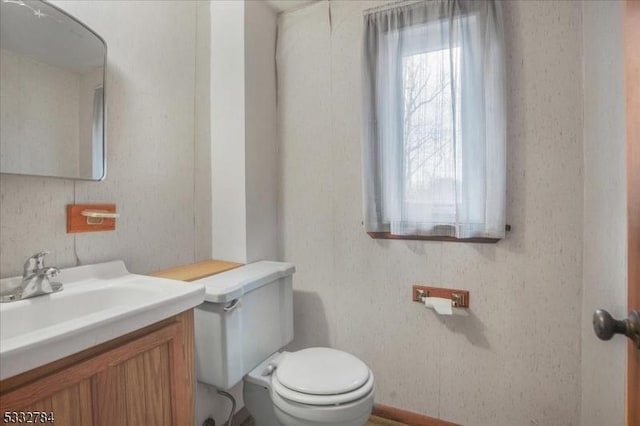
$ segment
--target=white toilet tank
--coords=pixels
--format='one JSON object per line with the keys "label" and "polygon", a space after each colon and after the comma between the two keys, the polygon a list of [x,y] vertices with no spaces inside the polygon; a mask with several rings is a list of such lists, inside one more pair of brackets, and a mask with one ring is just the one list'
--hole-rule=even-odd
{"label": "white toilet tank", "polygon": [[197,380],[220,389],[228,389],[239,383],[246,374],[293,339],[293,303],[292,274],[296,271],[293,264],[280,262],[260,261],[196,281],[206,286],[205,301],[195,309],[195,340]]}

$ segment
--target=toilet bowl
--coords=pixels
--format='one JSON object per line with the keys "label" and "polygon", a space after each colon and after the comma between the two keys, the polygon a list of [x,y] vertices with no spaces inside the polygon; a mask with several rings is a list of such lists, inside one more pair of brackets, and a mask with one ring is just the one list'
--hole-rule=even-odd
{"label": "toilet bowl", "polygon": [[330,348],[310,348],[295,352],[277,353],[254,369],[245,376],[243,393],[245,405],[255,420],[256,426],[301,425],[322,425],[363,426],[367,421],[372,409],[375,389],[373,374],[363,362],[351,354]]}
{"label": "toilet bowl", "polygon": [[260,261],[199,280],[205,287],[205,302],[195,309],[195,347],[197,380],[225,391],[243,381],[244,404],[258,426],[304,426],[308,425],[361,426],[365,424],[372,410],[375,389],[373,373],[360,359],[346,352],[329,348],[308,348],[293,352],[280,352],[293,338],[293,295],[292,276],[296,268],[291,263]]}

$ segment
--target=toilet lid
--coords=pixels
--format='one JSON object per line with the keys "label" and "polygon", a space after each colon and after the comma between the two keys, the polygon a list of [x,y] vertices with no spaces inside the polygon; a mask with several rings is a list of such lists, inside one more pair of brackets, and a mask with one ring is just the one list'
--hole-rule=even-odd
{"label": "toilet lid", "polygon": [[[271,382],[272,399],[277,405],[278,401],[286,406],[288,402],[314,406],[337,406],[345,404],[352,404],[364,401],[373,394],[375,388],[373,375],[369,370],[369,375],[365,384],[359,388],[349,392],[337,394],[322,395],[302,393],[290,389],[280,383],[276,374],[272,375]],[[278,405],[282,410],[287,411],[283,406]]]}
{"label": "toilet lid", "polygon": [[347,393],[360,388],[368,381],[370,372],[367,366],[358,358],[348,353],[330,348],[310,348],[287,354],[279,364],[275,372],[278,381],[285,387],[296,392],[314,395],[333,395]]}

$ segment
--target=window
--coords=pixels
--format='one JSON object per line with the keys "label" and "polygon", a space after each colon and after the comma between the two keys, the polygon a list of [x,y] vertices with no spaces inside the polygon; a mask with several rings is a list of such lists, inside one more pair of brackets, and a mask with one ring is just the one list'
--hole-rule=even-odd
{"label": "window", "polygon": [[404,238],[445,237],[452,239],[498,239],[504,237],[505,165],[505,145],[504,66],[499,4],[492,1],[446,1],[422,2],[377,9],[365,15],[364,58],[364,150],[365,229],[373,236]]}
{"label": "window", "polygon": [[[427,216],[430,208],[436,221],[444,223],[455,223],[455,208],[456,204],[455,187],[460,184],[461,176],[457,177],[455,171],[461,165],[456,153],[461,152],[459,122],[454,121],[454,116],[460,114],[460,74],[451,69],[459,70],[459,48],[455,47],[450,55],[449,49],[445,49],[408,55],[402,58],[403,110],[403,129],[402,138],[404,173],[403,179],[406,185],[406,201],[411,207],[408,212],[414,221]],[[452,68],[445,65],[450,59],[455,63]],[[386,211],[392,210],[391,206],[387,206]]]}

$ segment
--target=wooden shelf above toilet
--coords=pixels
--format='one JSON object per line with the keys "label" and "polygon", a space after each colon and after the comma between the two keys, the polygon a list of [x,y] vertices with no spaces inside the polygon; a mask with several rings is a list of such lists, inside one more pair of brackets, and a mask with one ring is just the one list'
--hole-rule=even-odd
{"label": "wooden shelf above toilet", "polygon": [[193,281],[243,266],[242,263],[231,262],[222,260],[211,259],[191,264],[184,265],[148,274],[152,276],[171,279],[183,281]]}

